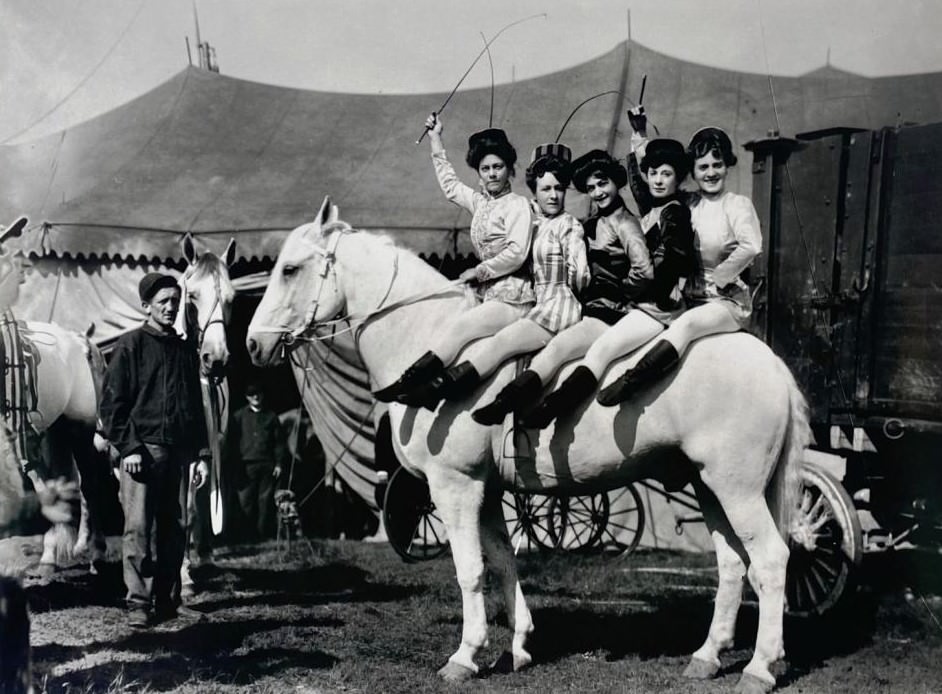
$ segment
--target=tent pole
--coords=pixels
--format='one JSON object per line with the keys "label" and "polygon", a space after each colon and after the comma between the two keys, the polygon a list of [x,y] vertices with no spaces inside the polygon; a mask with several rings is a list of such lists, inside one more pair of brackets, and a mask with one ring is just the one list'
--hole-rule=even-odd
{"label": "tent pole", "polygon": [[628,11],[628,37],[625,43],[624,58],[618,88],[618,94],[608,134],[607,141],[606,151],[614,155],[613,151],[617,137],[618,128],[625,102],[625,93],[629,76],[630,60],[630,45],[631,41],[630,32],[630,8]]}

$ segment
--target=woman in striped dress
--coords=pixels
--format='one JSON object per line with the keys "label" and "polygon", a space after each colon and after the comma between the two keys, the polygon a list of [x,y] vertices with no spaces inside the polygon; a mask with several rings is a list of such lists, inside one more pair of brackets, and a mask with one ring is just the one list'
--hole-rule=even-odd
{"label": "woman in striped dress", "polygon": [[[445,373],[445,369],[470,341],[493,335],[522,316],[534,305],[534,294],[526,263],[530,253],[532,217],[529,201],[523,196],[512,192],[510,182],[518,156],[503,130],[491,128],[472,134],[469,138],[466,162],[479,176],[479,191],[460,182],[447,157],[441,137],[443,123],[434,113],[426,120],[433,163],[440,187],[449,201],[472,213],[470,232],[472,242],[480,263],[461,274],[461,279],[476,283],[482,303],[461,314],[441,333],[436,343],[392,384],[374,392],[374,397],[381,402],[397,401],[414,407],[423,406],[433,411],[449,389],[463,389],[472,374],[466,371]],[[454,382],[453,378],[463,374],[462,382]]]}
{"label": "woman in striped dress", "polygon": [[[645,293],[653,277],[653,268],[643,233],[636,218],[628,211],[618,192],[627,182],[627,174],[624,167],[606,152],[593,149],[572,163],[572,183],[577,190],[590,197],[598,213],[586,221],[584,227],[591,280],[581,295],[582,319],[563,330],[559,331],[544,349],[534,357],[529,367],[503,389],[494,402],[475,414],[476,421],[483,424],[498,424],[509,411],[523,411],[531,407],[541,394],[543,386],[553,378],[563,364],[582,357],[599,337],[630,310],[634,300]],[[543,404],[550,409],[570,407],[569,395],[579,401],[594,392],[594,383],[586,391],[584,378],[571,382],[567,379],[563,391],[551,394]]]}
{"label": "woman in striped dress", "polygon": [[[442,389],[445,399],[459,399],[467,395],[483,379],[490,375],[504,362],[514,356],[534,352],[543,348],[555,334],[580,320],[582,307],[576,295],[588,284],[589,276],[582,227],[578,220],[564,210],[566,191],[570,182],[569,166],[570,150],[565,145],[555,144],[537,146],[524,178],[534,197],[534,232],[531,256],[536,303],[525,315],[486,340],[473,356],[446,371],[445,382],[455,385]],[[487,407],[473,413],[476,419],[481,416],[487,417]]]}

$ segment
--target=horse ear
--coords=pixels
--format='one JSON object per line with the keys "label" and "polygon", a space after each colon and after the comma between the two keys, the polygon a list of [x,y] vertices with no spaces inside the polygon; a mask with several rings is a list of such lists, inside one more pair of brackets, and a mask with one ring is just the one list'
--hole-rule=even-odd
{"label": "horse ear", "polygon": [[195,249],[193,235],[189,232],[187,232],[181,242],[184,257],[191,266],[197,261],[197,257]]}
{"label": "horse ear", "polygon": [[333,207],[329,195],[324,197],[324,199],[315,220],[322,227],[328,224],[331,220],[331,208]]}
{"label": "horse ear", "polygon": [[91,339],[95,332],[96,326],[94,321],[92,321],[87,328],[85,332],[86,338]]}
{"label": "horse ear", "polygon": [[236,261],[236,240],[231,237],[223,255],[223,260],[228,268]]}

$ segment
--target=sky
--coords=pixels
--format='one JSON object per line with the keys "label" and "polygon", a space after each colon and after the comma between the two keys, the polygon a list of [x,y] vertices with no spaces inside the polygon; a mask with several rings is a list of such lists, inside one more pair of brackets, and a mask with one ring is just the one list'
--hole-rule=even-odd
{"label": "sky", "polygon": [[[872,77],[942,71],[942,3],[938,0],[627,0],[143,0],[0,0],[0,144],[34,140],[105,112],[146,92],[187,66],[187,37],[195,60],[195,5],[202,39],[213,45],[222,74],[260,82],[306,89],[366,93],[421,93],[450,91],[489,38],[513,21],[542,14],[506,30],[491,47],[496,82],[503,83],[550,73],[593,59],[627,38],[674,57],[716,67],[777,75],[799,75],[826,65]],[[479,61],[461,88],[485,87],[491,82],[486,60]]]}

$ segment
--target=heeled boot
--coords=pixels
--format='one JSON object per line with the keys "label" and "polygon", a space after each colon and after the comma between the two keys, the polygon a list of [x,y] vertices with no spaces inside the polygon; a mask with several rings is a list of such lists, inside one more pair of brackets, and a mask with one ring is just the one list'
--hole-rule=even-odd
{"label": "heeled boot", "polygon": [[450,401],[457,401],[469,396],[482,380],[479,373],[471,362],[465,361],[445,370],[440,390],[443,399]]}
{"label": "heeled boot", "polygon": [[628,370],[598,394],[597,400],[601,405],[609,407],[614,406],[630,398],[643,387],[659,379],[674,368],[679,362],[679,354],[671,343],[665,340],[659,340],[638,362],[635,367]]}
{"label": "heeled boot", "polygon": [[400,378],[392,384],[373,393],[374,398],[380,402],[386,403],[396,401],[403,402],[402,397],[421,384],[431,380],[442,373],[445,367],[441,360],[434,352],[428,351],[409,367],[406,370]]}
{"label": "heeled boot", "polygon": [[551,422],[559,416],[572,411],[584,400],[593,394],[598,384],[596,377],[588,367],[580,365],[572,373],[556,390],[551,393],[533,410],[524,416],[521,421],[522,425],[527,428],[542,429],[548,427]]}
{"label": "heeled boot", "polygon": [[424,383],[420,384],[399,398],[398,401],[412,407],[423,407],[431,411],[435,411],[442,399],[452,401],[459,400],[471,393],[481,380],[477,371],[470,362],[463,362],[445,370],[439,375]]}
{"label": "heeled boot", "polygon": [[472,412],[472,418],[478,423],[486,426],[500,424],[508,413],[519,409],[536,400],[539,396],[542,389],[542,383],[538,373],[528,369],[521,373],[501,390],[492,402]]}

